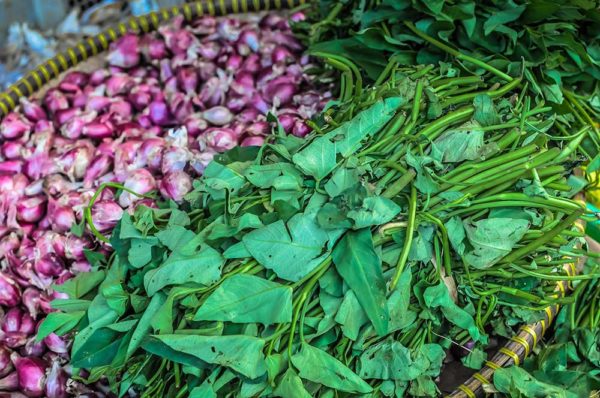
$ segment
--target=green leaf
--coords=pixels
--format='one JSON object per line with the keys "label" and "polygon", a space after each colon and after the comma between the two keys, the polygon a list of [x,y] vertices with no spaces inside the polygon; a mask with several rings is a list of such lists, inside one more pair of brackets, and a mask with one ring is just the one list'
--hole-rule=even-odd
{"label": "green leaf", "polygon": [[370,347],[364,351],[360,357],[360,372],[359,374],[362,378],[369,379],[411,381],[416,379],[421,376],[438,376],[444,357],[444,352],[440,345],[434,344],[425,344],[420,347],[418,351],[413,353],[407,348],[397,341],[385,341]]}
{"label": "green leaf", "polygon": [[542,84],[541,87],[544,97],[549,101],[558,104],[562,104],[563,100],[563,94],[560,85],[556,84]]}
{"label": "green leaf", "polygon": [[287,224],[280,220],[259,229],[247,233],[243,238],[244,245],[253,257],[263,266],[274,271],[280,278],[291,281],[297,281],[312,271],[318,264],[315,260],[322,252],[325,244],[329,238],[328,234],[318,226],[314,219],[314,215],[298,214],[290,219]]}
{"label": "green leaf", "polygon": [[56,333],[58,335],[62,335],[74,328],[81,320],[86,313],[83,311],[77,311],[69,313],[54,312],[47,315],[40,325],[36,337],[36,341],[40,341],[52,333]]}
{"label": "green leaf", "polygon": [[[95,332],[101,328],[109,325],[115,322],[119,317],[117,313],[107,307],[107,310],[100,314],[99,314],[98,318],[91,322],[84,328],[77,333],[73,341],[71,351],[73,356]],[[88,318],[90,318],[89,311],[88,309]]]}
{"label": "green leaf", "polygon": [[344,167],[336,170],[332,176],[327,182],[324,186],[325,190],[330,197],[333,198],[340,195],[345,191],[349,189],[354,188],[359,182],[359,175],[356,169],[350,169]]}
{"label": "green leaf", "polygon": [[308,392],[304,387],[302,382],[300,378],[292,368],[288,368],[287,370],[281,378],[277,386],[273,392],[273,396],[277,397],[288,398],[310,398],[311,396]]}
{"label": "green leaf", "polygon": [[456,305],[452,299],[447,287],[444,283],[440,283],[437,285],[429,287],[423,292],[423,298],[425,303],[428,308],[441,308],[441,310],[447,320],[463,329],[468,331],[473,340],[483,342],[486,340],[485,335],[481,334],[472,316],[463,309]]}
{"label": "green leaf", "polygon": [[493,13],[485,22],[483,26],[484,28],[484,33],[486,36],[499,28],[500,26],[510,22],[516,21],[525,10],[527,7],[526,5],[522,5],[518,6],[513,5],[500,10]]}
{"label": "green leaf", "polygon": [[210,194],[214,200],[225,199],[225,192],[228,191],[234,194],[245,184],[245,179],[241,173],[242,165],[243,163],[236,162],[226,165],[221,164],[216,161],[211,161],[204,171],[204,177],[202,181],[204,190]]}
{"label": "green leaf", "polygon": [[167,228],[171,228],[177,226],[185,227],[189,225],[191,221],[189,215],[184,211],[174,208],[170,209],[171,214],[168,221]]}
{"label": "green leaf", "polygon": [[149,239],[146,238],[142,239],[135,238],[131,240],[130,247],[128,254],[128,260],[131,265],[136,268],[140,268],[149,263],[152,259],[152,248],[157,242],[157,238]]}
{"label": "green leaf", "polygon": [[143,238],[143,236],[139,230],[134,225],[130,215],[126,212],[124,212],[122,217],[119,223],[120,228],[118,234],[118,238],[122,239]]}
{"label": "green leaf", "polygon": [[375,251],[370,230],[364,229],[356,231],[349,231],[334,248],[332,255],[337,271],[352,290],[379,335],[385,335],[388,330],[389,315],[386,297],[386,286],[381,265],[381,260]]}
{"label": "green leaf", "polygon": [[106,255],[102,253],[96,252],[86,249],[84,249],[84,255],[87,261],[90,263],[91,267],[96,267],[101,265],[106,259]]}
{"label": "green leaf", "polygon": [[121,343],[120,333],[105,327],[103,327],[96,330],[81,346],[78,350],[74,350],[71,359],[72,366],[79,368],[91,368],[108,365],[112,362],[116,355]]}
{"label": "green leaf", "polygon": [[422,225],[418,227],[417,236],[413,239],[408,258],[410,261],[429,262],[433,257],[433,238],[435,231],[433,227],[429,225]]}
{"label": "green leaf", "polygon": [[496,109],[494,106],[492,98],[486,94],[480,94],[475,97],[473,101],[473,105],[475,109],[473,119],[477,122],[482,126],[489,126],[501,123],[500,122],[500,118]]}
{"label": "green leaf", "polygon": [[590,162],[586,169],[586,171],[590,173],[593,172],[600,170],[600,153],[598,153]]}
{"label": "green leaf", "polygon": [[348,157],[354,153],[360,146],[362,141],[379,131],[383,126],[389,122],[397,110],[406,100],[399,97],[392,97],[377,102],[357,115],[352,119],[325,135],[314,140],[305,148],[293,156],[293,161],[302,171],[318,180],[324,179],[337,165],[336,154]]}
{"label": "green leaf", "polygon": [[368,318],[352,290],[348,290],[345,295],[343,300],[337,312],[335,319],[337,323],[342,325],[342,331],[345,336],[354,341],[356,341],[361,327],[368,322]]}
{"label": "green leaf", "polygon": [[293,364],[299,371],[299,375],[304,379],[330,387],[334,389],[351,393],[368,393],[372,391],[372,387],[363,380],[342,363],[324,351],[303,342],[300,351],[292,356],[291,360]]}
{"label": "green leaf", "polygon": [[438,185],[432,177],[433,172],[430,167],[431,164],[435,167],[441,166],[437,160],[430,156],[421,156],[412,154],[411,151],[407,151],[406,156],[406,163],[413,168],[417,174],[414,186],[421,192],[427,194],[431,194],[436,192],[438,188]]}
{"label": "green leaf", "polygon": [[251,380],[245,380],[241,383],[241,387],[238,394],[239,398],[254,398],[260,396],[265,396],[272,393],[272,386],[267,383],[266,375],[263,376],[257,379]]}
{"label": "green leaf", "polygon": [[195,315],[194,320],[227,321],[237,323],[260,323],[267,325],[291,322],[292,316],[292,288],[251,275],[238,274],[227,278],[206,300]]}
{"label": "green leaf", "polygon": [[423,396],[431,397],[439,395],[439,391],[437,388],[436,384],[432,378],[428,376],[420,376],[410,383],[410,387],[407,395],[420,397]]}
{"label": "green leaf", "polygon": [[303,181],[302,174],[292,165],[288,163],[273,163],[275,164],[256,165],[252,165],[245,170],[244,175],[251,184],[263,189],[270,188],[277,184],[282,177],[286,177],[290,178],[290,183],[287,189],[293,189],[293,187],[299,189]]}
{"label": "green leaf", "polygon": [[325,137],[321,137],[314,140],[314,141],[301,151],[293,155],[293,163],[305,173],[313,177],[317,180],[321,180],[329,174],[335,168],[337,163],[336,158],[336,146]]}
{"label": "green leaf", "polygon": [[81,298],[91,291],[103,281],[105,277],[105,272],[101,270],[99,271],[94,271],[80,274],[60,285],[53,285],[54,290],[67,294],[69,298],[76,299]]}
{"label": "green leaf", "polygon": [[563,388],[542,382],[536,379],[525,370],[516,366],[498,369],[494,372],[493,381],[494,385],[499,392],[509,394],[509,396],[516,396],[530,398],[544,397],[563,398],[574,398],[578,395],[568,391]]}
{"label": "green leaf", "polygon": [[336,152],[347,158],[359,149],[362,141],[376,133],[392,119],[398,108],[406,102],[405,98],[397,97],[392,97],[377,101],[377,102],[361,112],[348,122],[342,124],[331,132],[327,133],[326,137],[336,145]]}
{"label": "green leaf", "polygon": [[469,354],[461,359],[462,364],[465,366],[472,369],[481,369],[484,363],[487,359],[487,353],[479,348],[474,348]]}
{"label": "green leaf", "polygon": [[174,225],[167,228],[156,233],[156,236],[160,242],[162,244],[172,251],[176,251],[183,246],[193,239],[196,235],[191,231],[179,225]]}
{"label": "green leaf", "polygon": [[133,327],[137,324],[138,320],[136,319],[128,319],[130,320],[126,320],[114,323],[110,325],[106,326],[106,328],[117,332],[124,333],[132,330]]}
{"label": "green leaf", "polygon": [[378,197],[368,197],[364,199],[361,207],[348,212],[348,217],[354,220],[354,228],[359,229],[371,226],[384,224],[390,221],[400,213],[401,209],[396,203],[389,199],[377,196]]}
{"label": "green leaf", "polygon": [[473,160],[481,158],[485,150],[484,141],[484,132],[480,129],[478,124],[470,123],[466,123],[457,129],[447,131],[435,140],[435,145],[443,154],[443,162],[455,163],[456,162],[461,162],[465,160]]}
{"label": "green leaf", "polygon": [[104,297],[109,308],[113,309],[115,311],[120,315],[124,314],[127,308],[129,300],[129,294],[124,290],[123,286],[119,283],[115,282],[107,285],[103,285],[101,289],[101,293]]}
{"label": "green leaf", "polygon": [[372,346],[364,351],[360,357],[360,377],[364,379],[373,379],[386,380],[393,379],[407,381],[414,379],[424,371],[415,367],[411,358],[410,351],[399,342],[385,342]]}
{"label": "green leaf", "polygon": [[190,393],[189,398],[217,398],[217,395],[212,386],[212,384],[207,381],[204,381],[203,384],[198,387],[193,388]]}
{"label": "green leaf", "polygon": [[472,223],[465,221],[464,224],[468,239],[473,248],[465,254],[465,260],[469,265],[479,269],[487,268],[498,262],[501,258],[510,253],[513,248],[521,239],[528,230],[530,224],[527,220],[506,218],[489,218],[476,221]]}
{"label": "green leaf", "polygon": [[197,298],[194,296],[189,296],[189,294],[196,292],[196,288],[188,288],[181,286],[176,286],[170,290],[168,295],[160,307],[156,310],[154,315],[151,319],[150,325],[157,334],[173,334],[173,325],[174,319],[173,308],[175,300],[185,296],[190,299],[194,298],[194,302],[191,307],[197,308]]}
{"label": "green leaf", "polygon": [[144,287],[150,297],[163,288],[170,285],[179,285],[187,283],[192,283],[207,286],[211,285],[219,279],[221,275],[221,268],[224,263],[224,259],[219,252],[206,245],[199,252],[191,254],[184,254],[180,252],[173,252],[165,262],[165,263],[158,268],[147,272],[144,277]]}
{"label": "green leaf", "polygon": [[78,223],[73,223],[70,228],[70,232],[75,236],[78,237],[82,237],[85,231],[86,225],[86,223],[85,218],[81,218],[83,219]]}
{"label": "green leaf", "polygon": [[[142,342],[142,347],[147,353],[179,363],[199,369],[203,369],[207,368],[207,363],[204,361],[189,353],[176,350],[172,348],[168,345],[163,343],[160,339],[149,336]],[[171,335],[163,335],[166,336],[173,336]]]}
{"label": "green leaf", "polygon": [[56,299],[51,302],[52,308],[65,312],[86,311],[89,307],[91,303],[91,300],[74,299]]}
{"label": "green leaf", "polygon": [[445,225],[450,243],[457,254],[462,255],[464,254],[465,248],[464,240],[466,236],[464,227],[461,218],[456,215],[446,222]]}
{"label": "green leaf", "polygon": [[223,255],[225,259],[232,259],[245,258],[252,257],[250,253],[243,242],[239,242],[229,247],[224,251]]}
{"label": "green leaf", "polygon": [[240,335],[218,336],[178,335],[158,335],[152,336],[152,339],[179,353],[194,357],[202,361],[227,367],[249,378],[254,379],[266,373],[265,359],[262,350],[266,341],[262,339],[249,336]]}
{"label": "green leaf", "polygon": [[128,348],[127,346],[126,356],[129,357],[134,354],[136,350],[140,347],[145,337],[149,334],[152,320],[164,302],[166,297],[162,294],[157,294],[152,297],[146,309],[137,324],[132,336]]}
{"label": "green leaf", "polygon": [[412,274],[410,268],[407,267],[403,272],[394,290],[390,295],[388,299],[389,317],[389,332],[401,330],[411,325],[416,320],[417,316],[416,312],[409,309],[410,302]]}
{"label": "green leaf", "polygon": [[229,224],[218,223],[213,225],[208,234],[207,239],[212,240],[235,236],[243,230],[248,229],[256,229],[262,227],[263,224],[258,216],[250,213],[247,213],[236,219],[230,220]]}

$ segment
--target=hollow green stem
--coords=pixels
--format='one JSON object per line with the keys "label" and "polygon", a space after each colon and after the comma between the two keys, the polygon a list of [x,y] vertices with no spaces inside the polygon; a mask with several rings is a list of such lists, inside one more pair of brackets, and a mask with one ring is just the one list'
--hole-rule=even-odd
{"label": "hollow green stem", "polygon": [[412,244],[412,241],[415,225],[417,202],[417,195],[415,186],[412,184],[409,202],[408,217],[407,226],[404,244],[398,261],[395,273],[390,284],[390,291],[394,290],[402,274],[407,261],[409,252]]}
{"label": "hollow green stem", "polygon": [[479,95],[484,94],[489,96],[492,98],[497,98],[502,96],[515,89],[521,83],[521,79],[518,78],[511,81],[507,84],[497,89],[493,90],[484,91],[469,93],[452,97],[445,100],[441,105],[443,109],[451,105],[467,102],[472,100]]}
{"label": "hollow green stem", "polygon": [[[582,209],[575,211],[549,231],[543,236],[525,245],[518,249],[513,251],[503,258],[500,262],[508,264],[512,263],[529,253],[535,252],[539,247],[549,242],[549,241],[563,230],[571,226],[580,216],[582,213]],[[510,265],[514,267],[514,264]]]}
{"label": "hollow green stem", "polygon": [[386,188],[386,189],[382,194],[383,197],[390,198],[396,197],[406,186],[412,182],[416,175],[416,173],[412,168]]}
{"label": "hollow green stem", "polygon": [[405,21],[404,23],[411,31],[424,40],[455,57],[458,59],[466,61],[478,66],[509,82],[513,81],[512,77],[484,62],[477,59],[461,53],[445,44],[437,40],[423,32],[417,29],[413,23],[409,21]]}

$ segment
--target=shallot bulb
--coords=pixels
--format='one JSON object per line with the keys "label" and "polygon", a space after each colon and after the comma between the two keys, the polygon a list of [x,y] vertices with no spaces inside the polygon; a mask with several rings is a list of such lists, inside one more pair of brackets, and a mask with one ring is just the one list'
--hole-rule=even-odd
{"label": "shallot bulb", "polygon": [[204,120],[213,125],[218,126],[222,126],[230,123],[233,119],[233,115],[229,109],[225,107],[221,106],[216,106],[201,113]]}
{"label": "shallot bulb", "polygon": [[46,209],[46,205],[47,199],[42,196],[35,196],[37,197],[32,197],[21,200],[17,205],[17,220],[25,222],[34,222],[38,221],[45,215]]}
{"label": "shallot bulb", "polygon": [[92,208],[92,218],[94,225],[98,231],[103,232],[111,230],[121,218],[124,210],[116,202],[107,200],[106,200],[96,202]]}
{"label": "shallot bulb", "polygon": [[136,66],[140,61],[139,36],[135,34],[127,34],[118,41],[115,44],[112,51],[108,54],[107,58],[108,64],[124,68],[130,68]]}
{"label": "shallot bulb", "polygon": [[128,207],[135,201],[141,199],[139,195],[143,195],[155,189],[156,187],[156,181],[150,172],[144,169],[140,169],[132,172],[128,175],[124,182],[124,187],[134,192],[138,195],[125,191],[119,196],[119,204],[123,207]]}
{"label": "shallot bulb", "polygon": [[0,123],[0,136],[8,140],[18,139],[31,132],[32,126],[30,122],[17,113],[13,112],[5,116],[3,120]]}
{"label": "shallot bulb", "polygon": [[20,357],[14,352],[11,357],[17,371],[20,391],[21,391],[30,397],[41,397],[44,393],[44,387],[46,379],[46,374],[45,370],[47,366],[45,362],[38,358],[32,357]]}
{"label": "shallot bulb", "polygon": [[238,138],[234,131],[229,128],[210,128],[202,135],[198,139],[199,144],[201,149],[209,147],[217,151],[222,152],[228,150],[232,148],[237,144]]}
{"label": "shallot bulb", "polygon": [[40,305],[40,291],[33,287],[28,287],[23,291],[22,296],[23,305],[26,307],[32,317],[36,318],[39,311]]}
{"label": "shallot bulb", "polygon": [[46,112],[43,109],[38,103],[31,101],[24,97],[20,97],[20,102],[23,113],[30,121],[35,122],[42,120],[47,118]]}
{"label": "shallot bulb", "polygon": [[182,171],[175,171],[166,175],[163,179],[160,184],[160,192],[162,193],[163,197],[171,199],[175,201],[181,201],[185,195],[191,190],[192,186],[192,181],[188,174]]}
{"label": "shallot bulb", "polygon": [[[8,348],[2,345],[0,345],[0,377],[4,377],[5,376],[11,372],[13,368],[12,363],[10,358],[11,352]],[[0,391],[2,390],[0,387]]]}
{"label": "shallot bulb", "polygon": [[[19,377],[17,371],[10,373],[2,378],[1,380],[0,378],[0,391],[17,391],[19,387]],[[12,398],[12,394],[11,393],[11,398]]]}
{"label": "shallot bulb", "polygon": [[56,359],[53,363],[49,373],[48,372],[47,379],[45,385],[45,393],[47,398],[64,398],[68,397],[67,390],[66,392],[67,375],[64,369],[61,367],[59,362]]}

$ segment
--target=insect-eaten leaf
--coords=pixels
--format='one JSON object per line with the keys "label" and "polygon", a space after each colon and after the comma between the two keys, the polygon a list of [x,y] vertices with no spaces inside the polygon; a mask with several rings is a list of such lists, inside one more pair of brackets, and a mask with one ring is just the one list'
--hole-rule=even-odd
{"label": "insect-eaten leaf", "polygon": [[149,296],[151,296],[166,286],[192,283],[205,286],[209,286],[220,278],[221,272],[221,268],[224,263],[224,259],[220,253],[208,246],[206,246],[196,253],[185,254],[181,252],[173,252],[165,262],[161,266],[146,273],[144,277],[144,286]]}
{"label": "insect-eaten leaf", "polygon": [[[265,359],[262,350],[266,341],[259,338],[244,335],[210,336],[171,334],[169,335],[154,335],[150,339],[174,351],[207,363],[225,366],[249,378],[254,379],[266,373]],[[180,363],[181,359],[177,355],[169,356],[168,351],[160,351],[160,345],[155,345],[151,350],[151,352]]]}
{"label": "insect-eaten leaf", "polygon": [[480,128],[479,124],[474,122],[468,122],[455,129],[447,131],[435,140],[435,145],[443,154],[442,162],[447,163],[452,163],[461,162],[467,160],[473,160],[482,158],[487,153],[489,153],[490,147],[486,146],[484,142],[484,132]]}
{"label": "insect-eaten leaf", "polygon": [[489,218],[471,222],[465,221],[464,224],[468,240],[472,246],[471,250],[467,251],[464,258],[467,263],[475,268],[482,269],[487,268],[498,262],[501,258],[510,253],[513,248],[521,239],[528,230],[530,225],[529,221],[520,219],[504,218]]}

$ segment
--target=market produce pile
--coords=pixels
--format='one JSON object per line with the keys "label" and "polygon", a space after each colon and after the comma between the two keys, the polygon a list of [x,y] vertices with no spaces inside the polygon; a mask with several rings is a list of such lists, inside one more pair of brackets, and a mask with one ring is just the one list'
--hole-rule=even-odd
{"label": "market produce pile", "polygon": [[[69,339],[52,334],[37,342],[34,338],[38,325],[51,310],[50,301],[68,296],[52,288],[53,283],[62,283],[75,275],[91,270],[89,249],[111,251],[84,226],[85,215],[93,221],[98,233],[109,231],[125,213],[140,205],[154,206],[156,200],[169,199],[179,201],[192,187],[192,178],[199,176],[215,154],[239,145],[261,145],[273,124],[266,119],[269,114],[276,115],[287,133],[302,137],[309,131],[304,122],[322,108],[329,95],[324,84],[319,92],[305,71],[311,67],[301,45],[291,34],[288,20],[276,15],[244,18],[203,18],[185,27],[181,18],[155,32],[141,36],[127,35],[114,44],[107,56],[107,66],[90,73],[71,71],[38,101],[23,98],[21,107],[0,121],[0,324],[0,391],[17,391],[28,396],[65,397],[65,384],[71,372],[69,361]],[[122,184],[124,190],[105,189],[88,214],[84,210],[100,185],[107,182]],[[81,385],[72,385],[69,394],[79,396],[87,392]],[[126,191],[147,194],[143,199]],[[291,18],[302,19],[302,13]],[[96,393],[103,396],[99,386]]]}
{"label": "market produce pile", "polygon": [[591,132],[589,126],[564,118],[520,87],[520,76],[503,80],[501,72],[477,76],[447,67],[390,67],[377,85],[363,89],[347,80],[339,97],[348,99],[328,107],[314,122],[315,132],[302,140],[277,131],[262,148],[237,148],[214,158],[180,206],[138,207],[132,216],[126,214],[111,234],[112,256],[94,256],[93,272],[80,275],[56,288],[71,298],[53,302],[62,312],[51,314],[40,328],[40,339],[47,333],[77,331],[72,348],[72,367],[89,369],[89,383],[106,376],[116,392],[139,391],[140,396],[333,396],[334,392],[394,396],[437,396],[436,381],[448,349],[454,344],[470,348],[462,362],[476,369],[482,365],[489,338],[510,337],[518,324],[542,319],[545,306],[566,301],[554,294],[556,280],[587,280],[598,275],[568,276],[561,266],[584,255],[582,233],[572,226],[585,210],[573,197],[571,166],[581,156],[577,144]]}
{"label": "market produce pile", "polygon": [[[584,397],[600,389],[598,343],[599,268],[576,221],[595,219],[575,197],[599,181],[587,181],[579,169],[600,170],[596,47],[598,12],[594,2],[520,2],[332,1],[324,0],[291,16],[294,36],[285,18],[269,14],[258,21],[201,18],[186,26],[181,19],[146,36],[125,35],[108,53],[109,68],[88,74],[75,72],[46,94],[41,106],[23,99],[22,113],[13,113],[2,121],[0,207],[7,208],[2,243],[3,345],[0,360],[16,365],[0,381],[0,391],[13,389],[28,396],[236,397],[439,396],[465,381],[455,376],[452,386],[443,386],[443,376],[459,367],[477,369],[522,326],[543,319],[548,305],[562,306],[555,329],[549,328],[546,348],[541,342],[523,368],[498,369],[486,390],[512,396],[569,396],[565,389]],[[568,281],[575,293],[564,297],[555,290],[557,281]],[[566,265],[577,264],[579,275],[567,274]]]}

